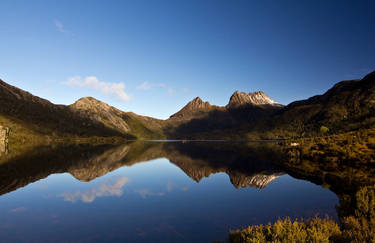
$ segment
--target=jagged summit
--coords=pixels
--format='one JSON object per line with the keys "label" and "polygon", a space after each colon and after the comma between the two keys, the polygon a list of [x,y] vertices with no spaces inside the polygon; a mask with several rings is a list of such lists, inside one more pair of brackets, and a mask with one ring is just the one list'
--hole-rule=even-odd
{"label": "jagged summit", "polygon": [[195,98],[187,104],[184,108],[191,109],[189,110],[202,109],[209,108],[211,106],[209,102],[205,102],[199,97],[197,97]]}
{"label": "jagged summit", "polygon": [[270,184],[270,183],[284,174],[283,172],[275,172],[277,173],[267,174],[263,174],[261,173],[250,176],[246,175],[247,174],[235,173],[228,173],[232,184],[233,184],[235,188],[245,188],[249,186],[261,189],[263,189]]}
{"label": "jagged summit", "polygon": [[235,91],[231,97],[229,102],[227,106],[228,108],[232,108],[250,104],[255,105],[280,105],[276,101],[272,100],[269,96],[262,91],[251,92],[247,94],[247,93],[243,92]]}
{"label": "jagged summit", "polygon": [[170,118],[185,118],[191,115],[197,111],[202,111],[210,109],[212,107],[210,103],[209,102],[205,102],[199,97],[197,97],[192,100],[179,111],[171,116]]}
{"label": "jagged summit", "polygon": [[[250,93],[236,91],[231,97],[228,105],[224,106],[218,106],[212,105],[208,102],[204,102],[200,97],[197,97],[192,100],[186,105],[178,112],[169,117],[173,120],[179,119],[180,120],[188,120],[195,119],[199,117],[202,118],[203,113],[208,114],[213,111],[216,116],[215,122],[221,119],[224,119],[223,122],[232,122],[230,117],[225,115],[226,109],[236,108],[248,105],[259,106],[261,112],[270,108],[270,110],[274,110],[274,108],[280,108],[283,106],[273,100],[267,95],[261,91]],[[253,110],[252,113],[258,112],[256,116],[259,118],[261,115],[257,109],[257,111]],[[263,105],[269,105],[266,107]]]}

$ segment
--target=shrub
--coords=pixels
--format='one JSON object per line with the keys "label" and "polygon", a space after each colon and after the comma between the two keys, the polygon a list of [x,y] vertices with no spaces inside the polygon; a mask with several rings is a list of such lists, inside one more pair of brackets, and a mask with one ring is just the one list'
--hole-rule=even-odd
{"label": "shrub", "polygon": [[349,216],[342,219],[343,232],[342,237],[342,242],[375,242],[375,186],[370,186],[361,188],[355,195],[354,211],[354,215]]}
{"label": "shrub", "polygon": [[325,126],[321,126],[320,128],[320,132],[324,134],[328,132],[329,130],[329,128]]}
{"label": "shrub", "polygon": [[247,243],[270,242],[278,243],[287,242],[329,242],[340,236],[341,232],[339,227],[336,222],[327,218],[323,219],[317,217],[307,221],[300,221],[296,220],[292,222],[289,217],[283,220],[279,220],[273,224],[254,226],[250,226],[246,229],[231,231],[228,240],[229,243]]}

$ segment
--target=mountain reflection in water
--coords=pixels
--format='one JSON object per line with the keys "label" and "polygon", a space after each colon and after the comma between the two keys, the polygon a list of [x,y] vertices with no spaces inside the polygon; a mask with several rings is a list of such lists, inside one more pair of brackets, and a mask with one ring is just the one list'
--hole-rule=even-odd
{"label": "mountain reflection in water", "polygon": [[212,174],[223,172],[229,175],[232,184],[237,188],[250,186],[262,189],[275,179],[284,174],[281,168],[269,160],[271,155],[265,151],[259,150],[272,145],[267,143],[257,144],[255,148],[247,146],[241,143],[230,144],[222,142],[192,142],[188,143],[174,142],[147,142],[140,141],[117,146],[103,145],[94,147],[86,145],[57,147],[53,149],[49,147],[39,147],[30,152],[3,162],[0,166],[1,182],[0,195],[10,192],[33,182],[47,177],[52,174],[68,172],[78,180],[88,182],[124,166],[131,166],[137,163],[145,162],[161,158],[166,158],[186,173],[189,177],[198,182]]}
{"label": "mountain reflection in water", "polygon": [[[255,223],[264,223],[282,216],[301,217],[300,213],[304,211],[308,217],[318,213],[326,213],[337,219],[334,206],[338,201],[328,191],[304,182],[309,181],[328,189],[339,198],[338,216],[341,219],[355,214],[355,194],[363,187],[373,188],[374,180],[370,175],[374,172],[372,168],[365,170],[345,165],[340,166],[340,170],[335,169],[330,165],[319,164],[298,159],[298,156],[291,156],[291,151],[286,151],[284,146],[276,142],[254,142],[250,143],[238,142],[157,142],[138,141],[121,145],[101,145],[97,146],[77,145],[33,148],[23,153],[10,150],[9,154],[0,156],[0,211],[18,195],[26,200],[25,204],[32,200],[33,195],[26,196],[28,190],[17,190],[24,187],[34,191],[32,183],[37,181],[47,188],[55,180],[53,174],[68,173],[84,184],[75,184],[69,179],[70,187],[64,186],[61,181],[54,186],[59,189],[55,196],[58,200],[72,204],[67,214],[73,217],[68,223],[72,224],[76,220],[70,211],[81,214],[91,208],[82,208],[79,203],[94,204],[103,211],[94,211],[97,217],[107,211],[106,220],[114,220],[111,230],[100,233],[97,229],[102,223],[96,217],[93,223],[88,223],[87,230],[69,235],[64,228],[59,228],[60,235],[49,233],[50,241],[135,241],[161,242],[190,241],[203,242],[224,239],[229,229],[240,227]],[[123,207],[127,214],[134,213],[131,224],[120,223],[115,215],[111,213],[111,207],[118,209]],[[199,187],[193,187],[176,175],[177,171],[172,167],[164,162],[163,157],[194,181],[200,183]],[[8,218],[10,223],[23,213],[30,213],[29,207],[22,205],[15,205],[6,212],[19,215],[15,218]],[[38,241],[39,238],[17,238],[7,231],[0,232],[0,236],[11,241]],[[232,191],[225,186],[226,181],[232,184]],[[256,194],[250,188],[263,191]],[[107,205],[101,205],[102,199],[107,201]],[[214,223],[209,223],[208,218],[213,218]],[[311,198],[312,194],[323,199]],[[121,201],[121,197],[127,197],[127,201]],[[143,200],[152,200],[146,205]],[[204,194],[211,195],[212,198],[206,198]],[[122,227],[129,227],[128,231],[124,231]],[[69,180],[63,175],[61,180]],[[224,174],[230,177],[221,179]],[[274,187],[269,186],[275,180]],[[39,199],[38,203],[42,205],[43,201]],[[3,222],[7,223],[8,215]],[[58,238],[63,236],[71,238]],[[300,181],[292,178],[305,180]]]}

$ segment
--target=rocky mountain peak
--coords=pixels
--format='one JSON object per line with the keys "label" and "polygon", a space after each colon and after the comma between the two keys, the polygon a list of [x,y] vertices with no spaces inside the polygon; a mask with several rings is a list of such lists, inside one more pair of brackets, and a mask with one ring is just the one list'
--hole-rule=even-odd
{"label": "rocky mountain peak", "polygon": [[262,91],[259,91],[247,93],[243,92],[235,91],[231,97],[229,102],[227,106],[228,108],[232,108],[250,104],[255,105],[280,105],[276,101],[272,100],[269,96]]}
{"label": "rocky mountain peak", "polygon": [[107,104],[92,97],[84,97],[79,99],[69,107],[79,110],[83,110],[92,109],[92,107],[95,107],[97,109],[103,109],[108,110],[112,107]]}
{"label": "rocky mountain peak", "polygon": [[170,118],[180,118],[187,117],[196,111],[200,111],[210,109],[211,107],[210,103],[209,102],[205,102],[199,97],[197,97],[192,100],[186,105],[178,112],[172,115]]}
{"label": "rocky mountain peak", "polygon": [[279,172],[271,174],[257,174],[250,176],[243,174],[239,173],[235,173],[231,172],[233,173],[228,173],[229,176],[232,184],[237,188],[245,188],[249,186],[261,189],[263,189],[267,186],[274,180],[283,175],[284,173]]}
{"label": "rocky mountain peak", "polygon": [[208,108],[210,106],[209,102],[204,102],[200,97],[196,97],[185,106],[186,107],[190,109],[197,109]]}
{"label": "rocky mountain peak", "polygon": [[105,126],[124,133],[128,133],[130,130],[130,128],[126,121],[121,116],[125,113],[107,104],[92,97],[84,97],[81,98],[71,105],[69,107],[71,110],[79,114],[79,115],[87,118],[94,122],[104,124]]}

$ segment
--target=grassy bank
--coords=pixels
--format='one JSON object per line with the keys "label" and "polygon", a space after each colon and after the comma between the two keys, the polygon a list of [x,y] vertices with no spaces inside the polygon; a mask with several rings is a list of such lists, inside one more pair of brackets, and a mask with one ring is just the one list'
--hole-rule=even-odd
{"label": "grassy bank", "polygon": [[273,224],[249,226],[248,228],[238,230],[234,230],[229,233],[227,243],[249,243],[272,242],[276,243],[280,242],[333,242],[337,243],[352,242],[375,242],[375,186],[363,186],[351,195],[340,195],[340,206],[338,209],[339,216],[341,223],[341,229],[334,220],[317,218],[305,221],[296,220],[292,221],[288,218],[283,220],[279,220]]}
{"label": "grassy bank", "polygon": [[295,143],[299,145],[296,148],[300,150],[300,158],[303,160],[322,162],[332,162],[349,163],[353,165],[358,164],[375,164],[375,128],[373,127],[368,129],[361,129],[356,131],[339,134],[309,138],[297,139],[288,141],[289,144]]}
{"label": "grassy bank", "polygon": [[341,235],[341,231],[337,223],[331,220],[327,219],[316,218],[306,221],[300,221],[298,220],[292,221],[288,218],[283,220],[279,220],[273,224],[250,226],[244,229],[231,231],[227,242],[232,243],[253,243],[272,242],[276,243],[287,242],[330,242],[336,240]]}

